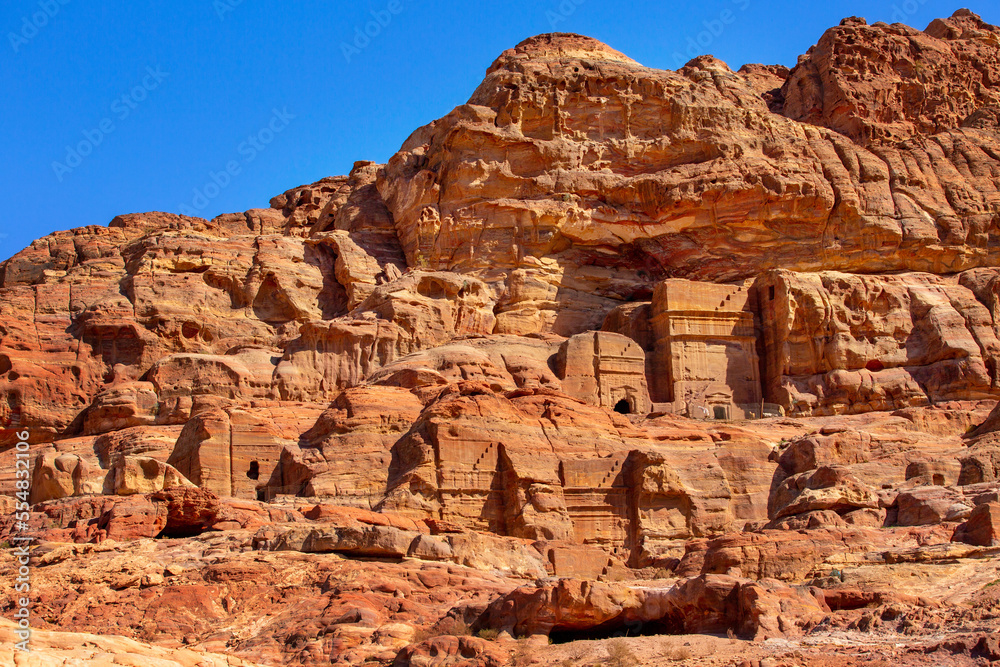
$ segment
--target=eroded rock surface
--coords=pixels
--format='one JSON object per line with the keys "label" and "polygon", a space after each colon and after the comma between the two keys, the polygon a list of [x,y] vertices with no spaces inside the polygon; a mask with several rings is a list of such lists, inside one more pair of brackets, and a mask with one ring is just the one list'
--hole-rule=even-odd
{"label": "eroded rock surface", "polygon": [[[1000,536],[1000,31],[964,9],[921,30],[852,18],[827,31],[794,67],[746,65],[737,72],[708,55],[673,71],[654,70],[589,37],[557,33],[530,38],[499,56],[466,104],[414,132],[385,165],[358,161],[350,173],[290,189],[262,208],[206,220],[164,213],[132,214],[39,239],[0,267],[0,542],[32,534],[32,602],[41,664],[162,662],[166,664],[522,665],[645,664],[779,665],[980,664],[1000,657],[1000,571],[994,559]],[[12,578],[20,565],[13,549],[0,549],[0,576]],[[15,448],[24,431],[31,443],[27,460]],[[8,590],[0,599],[5,614],[17,605]]]}

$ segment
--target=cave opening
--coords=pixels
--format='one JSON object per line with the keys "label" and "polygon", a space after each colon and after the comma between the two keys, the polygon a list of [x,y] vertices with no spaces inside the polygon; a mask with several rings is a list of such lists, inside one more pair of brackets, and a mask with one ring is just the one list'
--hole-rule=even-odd
{"label": "cave opening", "polygon": [[260,474],[259,461],[251,461],[248,472],[246,474],[248,478],[254,480],[258,480]]}
{"label": "cave opening", "polygon": [[[177,511],[177,508],[171,509],[168,503],[166,523],[160,533],[156,535],[156,539],[175,539],[195,537],[205,532],[211,524],[218,520],[214,511],[209,509],[193,512]],[[155,500],[155,503],[164,502]]]}
{"label": "cave opening", "polygon": [[627,399],[621,399],[615,404],[614,409],[615,412],[626,415],[631,413],[631,406]]}
{"label": "cave opening", "polygon": [[677,619],[668,615],[660,619],[645,621],[637,619],[626,619],[616,618],[599,625],[588,628],[576,628],[569,626],[554,626],[549,634],[550,643],[555,644],[567,643],[584,640],[595,640],[624,637],[667,635],[677,635],[686,633],[682,623]]}
{"label": "cave opening", "polygon": [[168,521],[168,525],[156,536],[156,539],[177,539],[195,537],[202,534],[207,530],[206,526],[194,523],[181,523]]}

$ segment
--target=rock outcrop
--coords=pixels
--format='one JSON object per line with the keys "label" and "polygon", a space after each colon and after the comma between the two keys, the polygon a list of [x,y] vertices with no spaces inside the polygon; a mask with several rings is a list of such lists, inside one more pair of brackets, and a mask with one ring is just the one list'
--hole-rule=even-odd
{"label": "rock outcrop", "polygon": [[623,633],[629,629],[648,632],[648,626],[654,626],[663,632],[680,634],[737,632],[760,638],[794,633],[795,627],[787,620],[779,618],[779,614],[786,614],[803,626],[819,622],[825,613],[819,602],[807,592],[772,584],[767,585],[720,575],[706,575],[680,581],[672,586],[663,588],[631,588],[623,585],[595,584],[565,579],[552,586],[519,588],[494,602],[477,622],[483,627],[501,628],[518,635],[546,634],[559,636],[572,635],[586,636],[587,631],[599,628],[607,632],[619,628]]}
{"label": "rock outcrop", "polygon": [[808,274],[776,271],[765,274],[756,282],[761,300],[765,347],[765,393],[791,413],[820,414],[875,411],[927,405],[948,400],[985,398],[997,395],[997,365],[1000,346],[992,313],[960,279],[922,274],[906,274],[891,276],[859,276],[830,272]]}

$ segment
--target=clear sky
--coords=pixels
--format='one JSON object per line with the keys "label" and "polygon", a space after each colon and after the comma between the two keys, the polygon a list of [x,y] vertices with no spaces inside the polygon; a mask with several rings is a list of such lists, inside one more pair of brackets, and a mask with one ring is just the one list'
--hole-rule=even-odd
{"label": "clear sky", "polygon": [[[116,214],[155,210],[194,213],[204,217],[268,205],[269,198],[292,187],[349,171],[355,159],[387,160],[412,131],[466,101],[495,57],[528,36],[551,31],[576,32],[596,37],[648,66],[675,70],[696,53],[712,53],[735,69],[747,62],[790,65],[829,28],[850,14],[923,28],[935,17],[949,16],[962,5],[926,0],[820,2],[743,0],[703,0],[693,3],[563,0],[483,2],[432,2],[428,0],[359,0],[355,2],[251,0],[4,0],[0,9],[0,88],[5,94],[0,113],[0,193],[7,209],[0,224],[0,261],[53,230],[108,223]],[[968,6],[993,24],[1000,23],[1000,5],[994,0]]]}

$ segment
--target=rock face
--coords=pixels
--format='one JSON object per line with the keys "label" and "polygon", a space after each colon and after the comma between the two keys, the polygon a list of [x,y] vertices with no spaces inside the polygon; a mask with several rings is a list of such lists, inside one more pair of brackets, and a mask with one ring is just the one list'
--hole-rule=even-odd
{"label": "rock face", "polygon": [[968,521],[957,531],[956,536],[961,541],[976,545],[989,547],[1000,545],[1000,504],[994,502],[979,505],[968,514]]}
{"label": "rock face", "polygon": [[[732,633],[757,639],[874,631],[897,635],[877,645],[893,665],[936,661],[941,651],[986,657],[989,641],[953,637],[961,628],[1000,629],[995,588],[1000,466],[1000,30],[964,9],[921,30],[850,18],[825,33],[794,67],[748,65],[737,72],[708,55],[673,71],[650,69],[592,38],[560,33],[532,37],[499,56],[467,103],[413,133],[387,163],[357,162],[350,173],[294,188],[256,209],[206,220],[164,213],[122,215],[109,224],[53,233],[0,265],[0,542],[28,527],[37,538],[37,618],[65,630],[111,631],[173,651],[170,661],[198,665],[221,653],[259,664],[493,665],[578,663],[583,657],[516,635],[540,633],[559,641],[617,634]],[[869,653],[847,654],[840,639],[787,657],[765,643],[743,645],[751,664],[871,664]],[[910,634],[950,637],[911,656]],[[14,552],[0,548],[0,576],[17,572]],[[622,645],[607,643],[608,661],[625,660]]]}
{"label": "rock face", "polygon": [[[989,318],[947,281],[885,278],[894,305],[861,304],[881,293],[882,285],[863,280],[845,309],[909,309],[922,339],[899,354],[880,331],[851,351],[817,349],[794,369],[787,363],[796,340],[819,333],[843,337],[814,313],[757,314],[753,291],[717,283],[755,278],[769,269],[879,273],[916,270],[939,274],[995,265],[996,128],[988,122],[999,95],[988,68],[997,61],[996,30],[968,11],[918,30],[853,20],[830,30],[794,70],[751,68],[735,73],[714,58],[697,58],[677,72],[649,69],[592,39],[558,34],[532,38],[500,56],[467,104],[413,134],[386,166],[360,161],[350,175],[287,191],[266,208],[204,220],[160,213],[119,216],[106,228],[91,227],[53,235],[4,263],[1,282],[7,326],[0,344],[4,421],[34,428],[39,438],[188,420],[196,396],[225,396],[235,400],[329,401],[397,358],[471,335],[548,333],[569,336],[597,330],[613,308],[664,291],[649,310],[651,341],[637,341],[662,382],[647,382],[653,403],[683,403],[688,413],[747,412],[739,407],[772,402],[791,410],[889,409],[931,401],[992,395],[994,345]],[[812,291],[814,276],[783,273],[768,288]],[[881,368],[872,397],[859,370],[869,362]],[[862,99],[881,94],[893,113],[878,117]],[[658,284],[671,275],[712,282],[711,286]],[[758,365],[755,333],[775,336]],[[856,48],[859,40],[891,54],[883,60]],[[860,67],[871,75],[862,82],[850,75]],[[960,323],[968,333],[948,344]]]}
{"label": "rock face", "polygon": [[764,520],[773,464],[767,461],[772,449],[758,438],[742,432],[703,433],[682,429],[667,423],[638,430],[617,413],[580,404],[566,396],[542,390],[511,392],[510,399],[476,383],[461,383],[444,391],[423,411],[408,432],[395,443],[383,508],[417,518],[436,517],[472,528],[538,540],[560,540],[601,546],[634,562],[653,562],[686,537],[742,527],[747,521]]}
{"label": "rock face", "polygon": [[251,411],[210,409],[193,416],[185,425],[168,460],[182,474],[203,488],[224,496],[256,498],[258,489],[269,479],[281,456],[283,444],[287,442],[269,419],[262,419]]}
{"label": "rock face", "polygon": [[904,274],[896,276],[858,276],[829,272],[807,274],[777,271],[764,274],[756,283],[761,302],[765,344],[765,394],[791,412],[810,414],[864,412],[927,405],[945,400],[988,397],[996,394],[998,353],[997,326],[989,309],[958,279],[921,274]]}
{"label": "rock face", "polygon": [[[655,625],[668,632],[691,633],[739,632],[752,636],[767,637],[767,631],[779,632],[779,616],[767,617],[780,609],[805,624],[822,616],[824,612],[814,597],[779,586],[763,586],[755,582],[743,581],[721,575],[708,575],[680,581],[670,588],[631,589],[624,586],[597,584],[564,579],[554,586],[517,589],[494,602],[478,622],[484,627],[499,627],[520,635],[544,634],[562,636],[597,626],[627,628]],[[784,629],[792,634],[792,629],[786,625]]]}
{"label": "rock face", "polygon": [[113,463],[105,481],[104,492],[119,495],[129,495],[149,493],[177,487],[193,487],[194,485],[171,466],[149,457],[137,457],[117,456]]}
{"label": "rock face", "polygon": [[[521,332],[551,328],[563,334],[598,325],[591,311],[610,310],[616,300],[650,291],[657,280],[670,275],[719,280],[749,277],[773,266],[800,270],[895,271],[902,269],[952,272],[996,261],[988,239],[997,232],[989,198],[996,190],[992,133],[960,127],[967,115],[996,103],[996,82],[967,63],[958,75],[940,73],[955,89],[969,87],[968,101],[935,124],[922,123],[914,144],[870,147],[841,132],[849,114],[816,118],[796,123],[802,109],[824,108],[811,99],[859,99],[872,89],[849,75],[845,44],[880,41],[890,50],[898,40],[911,52],[965,53],[964,61],[996,62],[995,30],[972,17],[955,17],[956,30],[920,32],[906,28],[852,25],[832,29],[781,87],[790,119],[771,111],[755,90],[755,80],[710,57],[696,59],[677,72],[647,69],[592,40],[554,36],[530,39],[500,56],[466,105],[416,132],[387,166],[378,186],[395,221],[409,263],[481,275],[507,286],[497,323],[500,331]],[[903,76],[882,63],[885,87],[895,89],[902,117],[924,114],[922,98],[932,96],[947,105],[947,90],[915,70]],[[842,92],[809,71],[835,71]],[[589,44],[587,49],[551,48],[564,40]],[[952,66],[951,55],[939,55],[934,68]],[[969,153],[977,167],[962,173]],[[624,266],[612,257],[629,257]]]}
{"label": "rock face", "polygon": [[[797,120],[834,129],[862,145],[892,145],[920,135],[932,135],[948,129],[981,125],[988,114],[981,110],[1000,105],[1000,95],[989,71],[979,64],[993,60],[1000,31],[967,10],[959,10],[951,18],[934,20],[923,32],[898,24],[868,26],[863,19],[847,19],[838,27],[828,30],[791,73],[782,89],[780,100],[783,114]],[[885,59],[872,60],[869,55],[872,51],[888,55]],[[857,68],[864,68],[865,77],[856,77]]]}
{"label": "rock face", "polygon": [[606,332],[590,332],[571,337],[560,347],[556,362],[557,374],[562,381],[563,390],[568,394],[585,402],[611,408],[622,414],[647,414],[651,408],[647,384],[645,354],[638,344],[627,337]]}
{"label": "rock face", "polygon": [[303,434],[298,448],[284,448],[278,465],[267,480],[266,492],[271,495],[282,494],[337,498],[337,502],[370,508],[381,499],[386,486],[393,445],[407,432],[418,417],[424,406],[412,392],[402,387],[386,386],[369,386],[350,389],[342,393],[320,416],[312,428]]}

